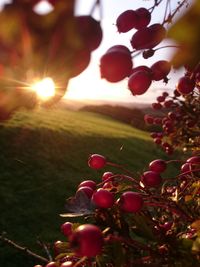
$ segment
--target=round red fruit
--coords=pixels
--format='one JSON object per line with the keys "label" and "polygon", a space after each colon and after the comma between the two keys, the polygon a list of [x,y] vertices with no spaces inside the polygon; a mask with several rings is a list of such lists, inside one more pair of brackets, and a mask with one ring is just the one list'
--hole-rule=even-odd
{"label": "round red fruit", "polygon": [[150,87],[151,83],[152,82],[151,77],[148,72],[144,71],[140,71],[133,73],[129,78],[128,83],[128,87],[132,94],[135,95],[141,95],[145,93],[148,89]]}
{"label": "round red fruit", "polygon": [[144,65],[140,65],[142,66],[138,66],[132,69],[131,71],[131,75],[139,71],[145,71],[149,73],[150,76],[151,74],[151,69],[148,67]]}
{"label": "round red fruit", "polygon": [[91,198],[93,194],[94,190],[90,187],[86,186],[81,186],[83,187],[79,187],[76,193],[76,194],[80,192],[84,192],[84,194],[86,194],[88,198]]}
{"label": "round red fruit", "polygon": [[155,160],[151,162],[150,162],[149,166],[149,170],[152,171],[159,173],[160,173],[165,171],[167,166],[166,161],[165,161],[161,159],[157,159]]}
{"label": "round red fruit", "polygon": [[131,52],[130,51],[126,46],[122,45],[115,45],[111,47],[107,50],[107,52],[106,53],[115,51],[119,51],[124,52],[128,54],[130,57]]}
{"label": "round red fruit", "polygon": [[161,61],[158,61],[151,66],[152,74],[152,79],[156,81],[158,81],[164,79],[169,73],[171,69],[171,66],[169,62],[164,60],[159,60]]}
{"label": "round red fruit", "polygon": [[100,60],[100,66],[101,78],[105,78],[107,81],[112,82],[118,82],[129,76],[133,65],[131,55],[121,49],[117,49],[111,50],[111,48],[109,52],[108,50],[107,53],[102,56]]}
{"label": "round red fruit", "polygon": [[61,225],[61,229],[62,233],[66,236],[70,236],[72,233],[72,223],[70,222],[65,222],[65,223]]}
{"label": "round red fruit", "polygon": [[160,102],[155,102],[157,103],[152,103],[152,108],[156,110],[158,110],[162,109],[162,104],[161,106]]}
{"label": "round red fruit", "polygon": [[162,180],[162,179],[158,172],[152,171],[146,171],[146,173],[145,171],[141,177],[141,180],[144,185],[148,187],[157,187],[161,184]]}
{"label": "round red fruit", "polygon": [[70,239],[70,243],[72,248],[78,256],[82,257],[86,256],[87,257],[94,257],[101,253],[103,245],[103,236],[101,231],[97,226],[90,224],[86,224],[78,227],[71,236]]}
{"label": "round red fruit", "polygon": [[90,168],[95,169],[99,169],[103,168],[106,164],[106,158],[104,156],[97,154],[94,154],[90,155],[90,156],[88,160],[88,164]]}
{"label": "round red fruit", "polygon": [[196,165],[194,164],[200,164],[200,156],[194,156],[189,158],[188,158],[186,162],[189,163]]}
{"label": "round red fruit", "polygon": [[71,261],[67,261],[63,263],[59,266],[62,267],[73,267],[74,265],[75,264]]}
{"label": "round red fruit", "polygon": [[52,261],[48,263],[44,266],[47,267],[57,267],[57,266],[56,262]]}
{"label": "round red fruit", "polygon": [[137,50],[150,49],[156,46],[165,38],[166,32],[165,28],[160,24],[154,24],[148,27],[138,30],[132,37],[131,42],[132,47]]}
{"label": "round red fruit", "polygon": [[80,35],[80,39],[82,40],[84,47],[85,47],[90,51],[92,51],[96,49],[100,44],[102,40],[103,33],[102,32],[101,26],[99,21],[96,20],[92,17],[88,15],[82,15],[84,16],[79,16],[75,17],[76,27],[77,25],[77,31]]}
{"label": "round red fruit", "polygon": [[188,77],[184,76],[186,77],[181,77],[178,82],[177,84],[177,88],[176,88],[179,93],[183,95],[186,95],[191,93],[194,89],[195,85],[193,81]]}
{"label": "round red fruit", "polygon": [[113,206],[114,202],[114,197],[113,193],[112,193],[109,191],[105,189],[101,188],[99,189],[93,194],[92,199],[93,202],[97,207],[102,208],[111,208]]}
{"label": "round red fruit", "polygon": [[136,30],[137,29],[140,29],[145,27],[150,23],[151,19],[151,13],[145,8],[140,8],[136,10],[135,10],[137,18],[135,25]]}
{"label": "round red fruit", "polygon": [[102,176],[102,181],[104,181],[108,179],[111,180],[109,178],[113,176],[114,174],[111,172],[104,172]]}
{"label": "round red fruit", "polygon": [[119,33],[123,33],[127,32],[135,27],[136,23],[138,19],[138,17],[135,11],[131,10],[126,10],[125,12],[121,13],[118,17],[116,21],[116,25]]}
{"label": "round red fruit", "polygon": [[96,189],[96,183],[92,180],[86,180],[82,182],[81,182],[78,187],[79,188],[85,186],[89,187],[94,190]]}
{"label": "round red fruit", "polygon": [[142,208],[143,204],[143,200],[141,195],[139,193],[130,191],[127,191],[122,194],[118,202],[120,209],[126,212],[139,212]]}

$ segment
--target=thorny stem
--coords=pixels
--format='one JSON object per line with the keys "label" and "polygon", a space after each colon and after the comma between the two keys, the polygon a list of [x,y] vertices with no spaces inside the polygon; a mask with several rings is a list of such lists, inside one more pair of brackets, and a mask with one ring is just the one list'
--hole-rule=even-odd
{"label": "thorny stem", "polygon": [[13,247],[18,250],[23,252],[28,255],[33,257],[45,263],[48,263],[49,261],[49,260],[33,252],[27,248],[25,247],[23,247],[19,245],[13,241],[5,237],[3,233],[0,236],[0,240],[5,243]]}

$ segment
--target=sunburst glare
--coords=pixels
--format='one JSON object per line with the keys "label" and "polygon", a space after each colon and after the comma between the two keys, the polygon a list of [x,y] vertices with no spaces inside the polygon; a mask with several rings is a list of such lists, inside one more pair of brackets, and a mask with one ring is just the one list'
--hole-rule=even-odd
{"label": "sunburst glare", "polygon": [[42,100],[46,100],[54,96],[55,94],[55,86],[54,82],[51,78],[47,77],[39,81],[34,84],[33,84],[32,88],[36,93],[38,97]]}

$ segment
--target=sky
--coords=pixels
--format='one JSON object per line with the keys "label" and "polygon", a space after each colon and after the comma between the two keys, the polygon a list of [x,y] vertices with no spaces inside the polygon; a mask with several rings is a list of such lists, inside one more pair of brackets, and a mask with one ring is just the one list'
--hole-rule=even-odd
{"label": "sky", "polygon": [[[106,51],[110,47],[117,44],[122,44],[127,46],[131,50],[130,40],[135,31],[134,29],[125,34],[120,34],[118,33],[115,25],[117,17],[124,11],[130,9],[136,9],[140,7],[144,7],[148,8],[152,6],[154,0],[101,0],[102,14],[101,25],[103,29],[103,39],[100,47],[93,52],[92,53],[91,61],[87,69],[78,76],[69,81],[68,88],[65,98],[70,99],[82,99],[107,100],[127,102],[142,102],[148,103],[154,101],[159,94],[163,92],[163,88],[168,91],[170,90],[174,90],[177,79],[177,73],[171,71],[169,77],[170,79],[167,85],[161,82],[153,82],[146,94],[139,96],[133,96],[128,89],[127,84],[129,78],[117,83],[110,83],[105,80],[100,78],[99,64],[100,58]],[[159,60],[167,60],[171,57],[170,53],[171,49],[161,49],[151,58],[145,61],[141,55],[133,59],[134,66],[145,65],[150,66],[155,62]],[[75,15],[88,15],[95,0],[76,0]],[[151,24],[161,22],[164,15],[166,1],[163,1],[165,5],[160,5],[155,11],[152,16]],[[44,2],[36,7],[36,11],[42,14],[52,10],[52,7],[48,6],[47,1],[42,1]],[[99,13],[99,9],[96,9],[93,15],[96,19],[100,18]],[[167,44],[173,44],[172,41],[168,41],[159,45],[160,46]],[[171,8],[173,10],[177,1],[173,0]],[[0,0],[0,7],[3,2],[10,2],[12,0]]]}

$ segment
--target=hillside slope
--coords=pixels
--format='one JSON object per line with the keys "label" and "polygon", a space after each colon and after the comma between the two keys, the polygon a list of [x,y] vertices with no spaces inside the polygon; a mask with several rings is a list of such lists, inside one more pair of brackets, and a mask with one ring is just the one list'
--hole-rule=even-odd
{"label": "hillside slope", "polygon": [[[38,236],[44,241],[51,241],[62,237],[59,230],[59,226],[64,220],[59,217],[59,213],[64,211],[64,199],[74,193],[75,187],[81,180],[90,179],[100,180],[101,175],[105,171],[111,170],[116,172],[118,171],[110,168],[97,171],[89,169],[87,165],[87,159],[89,154],[96,153],[103,154],[111,161],[129,166],[129,169],[135,173],[143,169],[148,162],[158,157],[167,157],[157,150],[156,147],[151,141],[147,133],[100,115],[84,112],[56,110],[43,110],[34,112],[20,112],[9,122],[1,126],[0,133],[0,172],[1,174],[0,179],[1,183],[0,190],[0,231],[7,231],[8,237],[26,246],[36,248],[36,237]],[[12,249],[0,246],[0,265],[6,267],[29,267],[33,266],[33,262]]]}

